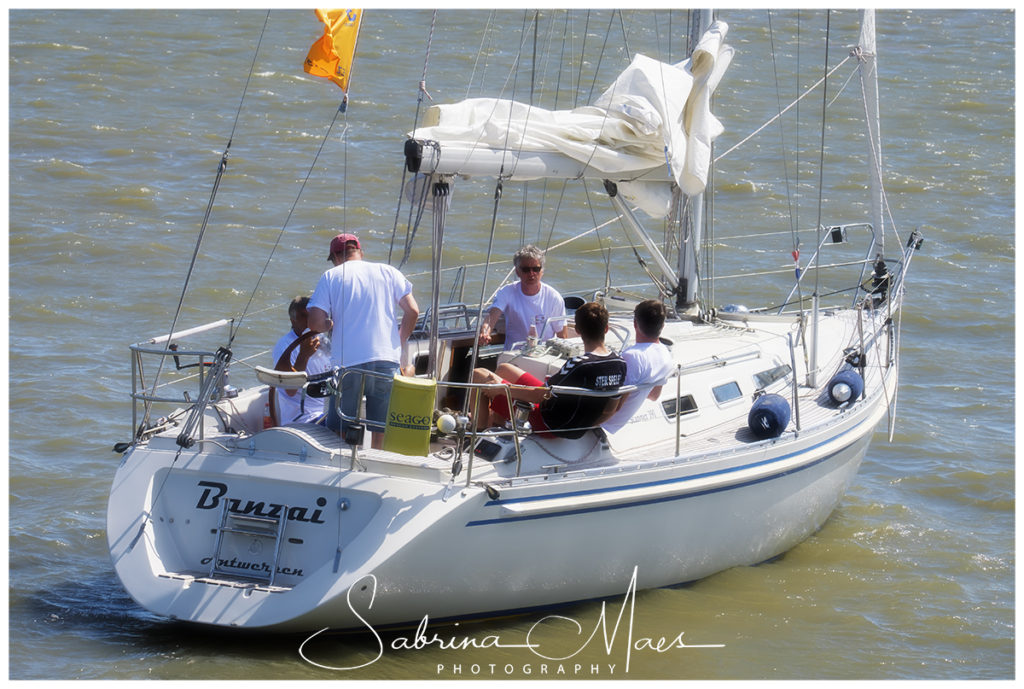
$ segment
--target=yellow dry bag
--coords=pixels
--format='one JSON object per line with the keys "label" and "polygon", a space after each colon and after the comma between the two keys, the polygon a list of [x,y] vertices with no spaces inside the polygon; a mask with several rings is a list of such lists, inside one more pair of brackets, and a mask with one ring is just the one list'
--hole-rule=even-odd
{"label": "yellow dry bag", "polygon": [[436,389],[436,380],[430,379],[409,377],[398,375],[393,381],[383,440],[383,449],[401,454],[424,456],[428,454]]}

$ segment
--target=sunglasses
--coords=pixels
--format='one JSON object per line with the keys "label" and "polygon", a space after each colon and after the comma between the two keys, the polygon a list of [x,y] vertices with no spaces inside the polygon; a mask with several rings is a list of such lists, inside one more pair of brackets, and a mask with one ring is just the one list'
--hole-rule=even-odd
{"label": "sunglasses", "polygon": [[525,273],[537,273],[541,272],[543,268],[540,266],[520,266],[519,270]]}

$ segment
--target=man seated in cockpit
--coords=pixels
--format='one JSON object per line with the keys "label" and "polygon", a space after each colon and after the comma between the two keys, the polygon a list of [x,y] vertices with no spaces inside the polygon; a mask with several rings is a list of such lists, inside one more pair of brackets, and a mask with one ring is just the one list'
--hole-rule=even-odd
{"label": "man seated in cockpit", "polygon": [[[535,433],[551,432],[564,438],[578,438],[608,415],[608,397],[591,397],[571,394],[553,395],[549,386],[557,385],[603,391],[616,390],[622,385],[626,375],[626,362],[616,353],[606,348],[604,342],[608,327],[608,314],[604,306],[591,301],[575,311],[575,327],[583,341],[585,353],[569,360],[545,382],[509,363],[500,364],[494,372],[482,368],[474,369],[473,382],[516,386],[509,391],[513,399],[537,404],[530,415],[530,424]],[[495,425],[511,416],[505,390],[499,387],[486,389],[481,395],[490,400],[488,407],[479,404],[476,416],[478,429],[486,428],[488,423]]]}
{"label": "man seated in cockpit", "polygon": [[479,340],[481,344],[490,344],[494,327],[501,316],[505,316],[505,331],[504,350],[510,349],[514,343],[526,341],[530,335],[531,325],[535,331],[533,335],[542,341],[554,336],[569,337],[565,321],[566,310],[563,297],[557,290],[542,281],[545,259],[544,252],[534,245],[525,245],[512,258],[519,280],[499,289],[481,325]]}
{"label": "man seated in cockpit", "polygon": [[621,353],[627,365],[625,385],[634,385],[637,389],[629,394],[620,408],[602,427],[607,433],[614,433],[627,424],[646,399],[658,401],[663,387],[675,369],[670,350],[659,340],[666,318],[666,311],[663,303],[654,299],[641,302],[634,309],[635,344]]}
{"label": "man seated in cockpit", "polygon": [[[276,370],[287,371],[305,371],[310,375],[322,373],[331,370],[331,362],[329,356],[321,347],[321,338],[307,329],[309,296],[296,296],[289,305],[288,311],[291,327],[278,341],[272,351],[273,366]],[[296,422],[306,422],[317,423],[323,420],[325,411],[323,399],[306,396],[301,390],[277,388],[274,400],[277,420],[281,424]],[[301,343],[293,344],[301,338]]]}

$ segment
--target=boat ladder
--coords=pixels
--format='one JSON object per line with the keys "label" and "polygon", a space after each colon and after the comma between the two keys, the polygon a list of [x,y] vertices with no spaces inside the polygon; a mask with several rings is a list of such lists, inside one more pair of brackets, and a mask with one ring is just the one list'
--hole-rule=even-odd
{"label": "boat ladder", "polygon": [[[225,503],[217,533],[217,538],[213,561],[210,566],[209,577],[214,578],[217,574],[266,581],[270,587],[274,585],[289,509],[284,505],[275,517],[233,513],[229,509],[230,502]],[[272,544],[272,562],[238,562],[240,556],[249,559],[260,556]],[[248,564],[249,569],[239,569]],[[227,559],[233,553],[234,557]]]}

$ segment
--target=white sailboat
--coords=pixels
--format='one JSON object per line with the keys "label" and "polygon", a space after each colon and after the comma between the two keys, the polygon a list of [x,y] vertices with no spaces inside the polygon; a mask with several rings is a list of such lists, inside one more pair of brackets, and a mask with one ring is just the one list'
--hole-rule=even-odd
{"label": "white sailboat", "polygon": [[[467,361],[479,366],[511,361],[543,378],[581,348],[578,339],[526,343],[501,353],[476,347],[481,307],[442,302],[441,257],[436,257],[431,302],[413,339],[417,377],[397,380],[391,403],[408,423],[389,425],[384,450],[345,442],[322,426],[298,423],[264,428],[270,385],[302,387],[307,376],[267,371],[242,390],[227,385],[230,348],[185,346],[231,325],[227,319],[132,345],[135,438],[126,446],[110,495],[107,528],[113,567],[131,596],[147,610],[172,619],[217,626],[277,630],[364,628],[508,614],[620,594],[635,575],[638,589],[675,585],[780,555],[822,527],[854,478],[876,428],[895,406],[899,362],[899,317],[909,263],[921,240],[882,244],[885,231],[872,12],[867,10],[854,61],[866,94],[873,211],[871,222],[818,224],[817,243],[790,294],[771,294],[772,307],[714,307],[698,258],[713,140],[722,129],[709,104],[732,55],[725,23],[705,21],[691,58],[674,66],[641,55],[591,106],[570,111],[545,110],[508,100],[482,99],[433,108],[406,144],[406,167],[433,196],[434,247],[442,247],[451,184],[464,177],[493,177],[505,184],[538,179],[597,179],[636,244],[648,253],[658,280],[647,295],[664,300],[673,315],[661,333],[677,369],[656,400],[645,400],[626,425],[612,434],[597,427],[574,439],[542,437],[518,422],[481,432],[465,417],[479,388],[469,383]],[[173,358],[198,362],[192,393],[179,398],[151,386],[143,360]],[[632,306],[644,297],[603,286],[588,297],[603,302],[611,313],[615,349],[632,344]],[[651,216],[679,213],[683,249],[672,264],[634,211]],[[808,279],[831,272],[848,276],[841,304],[829,303]],[[857,235],[867,240],[854,259],[824,261],[826,246],[848,252]],[[152,408],[160,404],[178,407],[157,422]]]}

